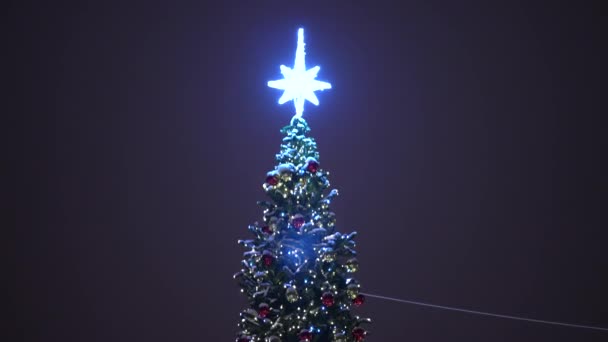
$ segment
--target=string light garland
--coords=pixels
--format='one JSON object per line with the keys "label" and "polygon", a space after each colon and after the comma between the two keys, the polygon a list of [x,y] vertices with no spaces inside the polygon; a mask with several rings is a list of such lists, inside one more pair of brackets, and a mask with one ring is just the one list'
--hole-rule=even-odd
{"label": "string light garland", "polygon": [[500,314],[493,313],[447,306],[431,304],[422,302],[401,299],[367,293],[361,293],[368,297],[382,299],[390,301],[403,303],[439,309],[466,313],[486,316],[500,318],[538,323],[561,326],[594,330],[603,331],[608,331],[608,328],[568,323],[535,319],[517,316]]}

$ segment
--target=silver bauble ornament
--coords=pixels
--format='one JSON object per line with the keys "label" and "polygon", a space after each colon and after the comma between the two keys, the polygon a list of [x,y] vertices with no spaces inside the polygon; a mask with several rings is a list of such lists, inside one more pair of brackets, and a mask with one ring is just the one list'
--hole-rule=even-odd
{"label": "silver bauble ornament", "polygon": [[286,291],[286,298],[288,302],[292,303],[296,302],[299,298],[299,295],[297,289],[294,287],[288,287]]}

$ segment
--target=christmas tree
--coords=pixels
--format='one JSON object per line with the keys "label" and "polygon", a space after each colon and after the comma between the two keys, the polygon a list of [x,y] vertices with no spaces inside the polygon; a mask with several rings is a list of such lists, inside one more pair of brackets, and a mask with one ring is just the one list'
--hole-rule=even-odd
{"label": "christmas tree", "polygon": [[270,200],[257,202],[263,209],[263,221],[248,226],[254,238],[239,241],[246,249],[241,269],[235,276],[244,294],[248,297],[250,307],[242,311],[237,338],[238,342],[259,341],[269,342],[292,341],[363,341],[367,333],[360,325],[371,321],[356,315],[352,312],[366,300],[360,292],[360,283],[353,277],[358,268],[354,240],[356,232],[345,234],[337,232],[335,214],[328,209],[331,202],[338,193],[336,189],[328,191],[330,184],[328,178],[329,173],[320,168],[318,151],[315,140],[307,135],[311,129],[302,117],[305,99],[318,105],[314,91],[332,88],[329,83],[315,80],[320,67],[305,70],[303,30],[299,29],[294,69],[280,66],[284,79],[267,83],[271,87],[285,90],[278,103],[294,100],[296,112],[289,125],[280,130],[285,135],[280,151],[276,156],[277,166],[267,174],[263,187]]}

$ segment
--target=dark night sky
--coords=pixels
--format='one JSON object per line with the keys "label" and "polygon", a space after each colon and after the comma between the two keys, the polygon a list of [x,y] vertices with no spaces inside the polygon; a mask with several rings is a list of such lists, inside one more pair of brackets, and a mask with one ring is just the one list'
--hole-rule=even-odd
{"label": "dark night sky", "polygon": [[[284,2],[265,2],[265,6],[237,6],[149,1],[129,4],[119,1],[61,3],[53,1],[6,6],[10,67],[15,72],[16,106],[3,114],[23,122],[11,144],[20,177],[13,183],[16,227],[16,325],[20,341],[106,342],[111,341],[232,341],[239,312],[246,303],[231,275],[239,269],[242,250],[235,240],[249,236],[245,226],[262,217],[256,201],[265,198],[261,185],[280,147],[280,128],[288,123],[293,106],[275,104],[281,92],[266,87],[266,81],[280,77],[278,65],[293,63],[298,26],[305,27],[308,65],[322,65],[319,79],[330,81],[334,89],[319,94],[320,108],[307,104],[305,116],[319,145],[322,166],[342,195],[333,203],[340,231],[358,230],[362,290],[372,293],[493,312],[608,327],[607,179],[605,126],[599,123],[606,113],[602,63],[608,59],[599,2],[568,8],[549,2],[419,2],[398,6],[312,5],[285,6]],[[369,299],[363,311],[375,320],[368,341],[608,341],[606,333],[473,316]]]}

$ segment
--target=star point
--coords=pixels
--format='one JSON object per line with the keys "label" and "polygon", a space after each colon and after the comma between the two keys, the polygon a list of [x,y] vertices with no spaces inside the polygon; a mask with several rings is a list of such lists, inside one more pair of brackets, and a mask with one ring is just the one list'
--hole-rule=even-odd
{"label": "star point", "polygon": [[284,79],[267,82],[269,87],[285,91],[277,102],[280,104],[293,100],[296,112],[294,117],[301,117],[304,111],[304,105],[305,101],[309,101],[315,105],[319,105],[319,101],[314,92],[321,90],[331,89],[331,84],[327,82],[316,80],[320,67],[316,66],[310,69],[306,70],[305,63],[304,37],[302,27],[298,31],[298,42],[296,51],[296,55],[293,69],[283,65],[279,66]]}

